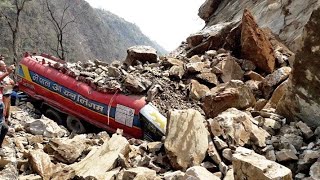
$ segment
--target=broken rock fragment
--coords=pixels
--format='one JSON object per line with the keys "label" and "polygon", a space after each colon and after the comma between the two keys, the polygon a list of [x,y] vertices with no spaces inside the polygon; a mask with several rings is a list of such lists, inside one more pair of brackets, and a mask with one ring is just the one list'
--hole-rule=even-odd
{"label": "broken rock fragment", "polygon": [[237,180],[245,180],[243,179],[252,180],[257,180],[255,179],[264,180],[275,180],[279,179],[288,180],[292,180],[292,175],[291,170],[275,162],[266,159],[265,157],[255,153],[253,150],[250,150],[242,147],[238,147],[233,155],[233,159],[232,163],[234,172],[234,179]]}

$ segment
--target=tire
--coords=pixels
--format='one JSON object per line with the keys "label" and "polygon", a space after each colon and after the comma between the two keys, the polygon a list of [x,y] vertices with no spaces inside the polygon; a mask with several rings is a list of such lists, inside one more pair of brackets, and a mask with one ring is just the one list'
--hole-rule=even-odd
{"label": "tire", "polygon": [[82,122],[80,122],[82,121],[74,117],[69,115],[67,118],[67,128],[72,132],[74,132],[78,134],[81,134],[86,132],[86,130]]}
{"label": "tire", "polygon": [[59,125],[63,125],[63,121],[64,123],[62,116],[61,118],[61,114],[55,110],[51,108],[49,108],[45,111],[44,115],[48,118],[54,121]]}

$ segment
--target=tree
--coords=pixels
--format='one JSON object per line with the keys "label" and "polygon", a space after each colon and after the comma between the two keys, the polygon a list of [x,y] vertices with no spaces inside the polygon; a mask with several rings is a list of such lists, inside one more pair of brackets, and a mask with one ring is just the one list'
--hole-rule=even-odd
{"label": "tree", "polygon": [[52,24],[54,28],[56,35],[57,39],[57,43],[55,48],[51,48],[57,55],[60,59],[65,60],[66,52],[64,44],[64,36],[66,32],[66,28],[72,23],[75,23],[76,19],[75,17],[70,19],[71,18],[67,18],[67,12],[71,9],[71,5],[70,0],[65,0],[62,9],[55,9],[53,5],[48,2],[50,1],[46,0],[45,0],[44,4],[46,9],[48,13],[48,18]]}
{"label": "tree", "polygon": [[[0,16],[5,19],[11,31],[12,35],[12,41],[13,61],[16,66],[17,65],[18,53],[18,47],[20,42],[19,31],[20,19],[21,13],[23,10],[25,6],[26,2],[30,1],[32,0],[1,0],[0,2],[3,7],[5,7],[0,10]],[[11,15],[12,12],[15,15]]]}

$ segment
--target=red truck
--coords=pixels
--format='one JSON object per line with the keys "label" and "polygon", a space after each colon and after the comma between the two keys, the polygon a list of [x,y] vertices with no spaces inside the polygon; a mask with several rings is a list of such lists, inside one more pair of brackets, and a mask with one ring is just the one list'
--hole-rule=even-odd
{"label": "red truck", "polygon": [[32,101],[35,106],[41,113],[57,122],[59,124],[65,124],[68,129],[77,133],[84,133],[86,130],[86,122],[103,129],[113,134],[118,128],[123,130],[124,136],[128,137],[141,138],[149,140],[160,140],[165,133],[166,119],[155,107],[145,101],[145,97],[130,95],[126,95],[119,93],[109,94],[100,92],[93,90],[90,86],[71,77],[59,71],[52,67],[55,62],[64,63],[63,61],[52,56],[44,54],[37,56],[30,55],[26,53],[20,62],[18,68],[18,82],[19,90],[27,94],[31,97]]}

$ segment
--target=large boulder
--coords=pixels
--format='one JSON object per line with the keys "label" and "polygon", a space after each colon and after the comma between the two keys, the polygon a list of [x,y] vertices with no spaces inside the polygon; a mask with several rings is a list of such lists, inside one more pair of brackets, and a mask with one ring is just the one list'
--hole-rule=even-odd
{"label": "large boulder", "polygon": [[311,17],[309,21],[304,28],[303,45],[302,49],[297,52],[295,60],[293,66],[292,74],[289,79],[288,86],[288,92],[282,99],[278,105],[277,110],[279,113],[285,116],[290,120],[301,120],[305,122],[310,126],[316,127],[320,125],[319,116],[320,118],[320,95],[319,91],[320,83],[320,63],[319,59],[320,53],[320,8],[319,8],[313,12]]}
{"label": "large boulder", "polygon": [[151,63],[156,63],[157,61],[157,51],[153,48],[149,46],[133,46],[127,49],[127,56],[125,61],[123,62],[128,65],[133,65],[137,64],[137,61],[139,61],[142,63],[148,62]]}
{"label": "large boulder", "polygon": [[262,147],[266,146],[266,138],[271,135],[263,129],[252,123],[254,120],[252,116],[244,112],[238,110],[234,108],[231,108],[223,112],[213,119],[209,119],[210,126],[211,132],[214,136],[222,136],[224,139],[229,140],[229,144],[239,145],[242,146],[252,144]]}
{"label": "large boulder", "polygon": [[120,135],[114,134],[109,141],[106,141],[103,145],[98,148],[93,148],[87,156],[79,162],[73,164],[69,166],[66,166],[61,172],[57,173],[52,176],[53,179],[59,179],[60,176],[66,177],[62,179],[71,179],[75,177],[75,176],[81,179],[91,178],[96,179],[105,179],[108,174],[107,172],[111,170],[116,166],[119,154],[126,155],[130,152],[129,143],[126,138],[125,138]]}
{"label": "large boulder", "polygon": [[168,122],[167,126],[165,144],[164,142],[165,149],[172,165],[176,169],[181,169],[185,170],[190,167],[198,165],[204,160],[208,146],[208,132],[204,124],[205,120],[203,116],[198,111],[191,109],[186,110],[175,110],[169,111],[168,118]]}
{"label": "large boulder", "polygon": [[266,72],[270,73],[274,71],[275,65],[275,56],[274,54],[272,45],[267,36],[258,26],[255,21],[254,18],[250,12],[246,9],[245,9],[242,20],[241,44],[241,51],[242,57],[247,59],[251,61],[258,67]]}
{"label": "large boulder", "polygon": [[52,154],[56,160],[67,164],[71,164],[75,162],[82,154],[88,147],[88,140],[87,140],[85,135],[78,135],[71,139],[61,138],[52,139],[49,143],[48,148],[50,152],[49,154]]}
{"label": "large boulder", "polygon": [[32,168],[32,170],[38,173],[43,179],[48,180],[53,173],[58,171],[55,164],[51,162],[50,157],[50,156],[40,149],[36,150],[33,150],[29,152],[29,163]]}
{"label": "large boulder", "polygon": [[242,81],[238,80],[231,80],[230,82],[218,85],[218,86],[211,89],[211,92],[206,95],[207,96],[203,98],[203,109],[207,117],[212,118],[216,116],[220,113],[228,109],[229,108],[234,107],[238,109],[246,109],[246,108],[254,106],[255,102],[256,102],[255,98],[252,92]]}

